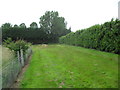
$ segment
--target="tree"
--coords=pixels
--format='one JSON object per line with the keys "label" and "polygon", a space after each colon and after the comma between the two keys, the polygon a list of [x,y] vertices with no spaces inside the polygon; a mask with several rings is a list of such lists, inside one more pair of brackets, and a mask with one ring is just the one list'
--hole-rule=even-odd
{"label": "tree", "polygon": [[65,35],[69,32],[67,31],[68,29],[66,27],[67,23],[65,21],[64,17],[59,17],[59,13],[57,12],[52,11],[48,11],[45,13],[46,14],[40,17],[40,23],[39,21],[41,29],[45,31],[47,34],[51,34],[51,33],[57,36],[58,37],[64,35]]}
{"label": "tree", "polygon": [[18,28],[19,27],[16,23],[14,26],[14,28]]}
{"label": "tree", "polygon": [[32,22],[30,25],[30,28],[34,29],[38,28],[38,26],[36,22]]}
{"label": "tree", "polygon": [[1,26],[3,30],[4,29],[8,29],[12,27],[13,26],[9,23],[6,23]]}
{"label": "tree", "polygon": [[18,26],[21,28],[26,28],[26,27],[25,23],[22,23]]}

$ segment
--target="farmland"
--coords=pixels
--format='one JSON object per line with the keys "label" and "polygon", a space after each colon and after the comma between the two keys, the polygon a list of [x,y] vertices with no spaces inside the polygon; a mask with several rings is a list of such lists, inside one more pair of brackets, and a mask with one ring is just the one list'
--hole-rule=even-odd
{"label": "farmland", "polygon": [[57,45],[34,45],[32,46],[33,52],[33,54],[28,67],[22,78],[22,80],[20,80],[20,88],[117,88],[118,86],[118,55],[116,54],[108,53],[95,50],[91,49],[87,49],[80,47],[64,45],[55,44]]}
{"label": "farmland", "polygon": [[2,52],[1,54],[2,56],[2,65],[3,65],[11,60],[15,58],[15,56],[14,52],[8,49],[9,48],[2,47],[0,48]]}
{"label": "farmland", "polygon": [[[32,22],[28,27],[23,21],[20,25],[16,24],[12,25],[11,23],[5,23],[1,25],[2,31],[2,38],[3,46],[1,54],[2,54],[2,88],[59,88],[118,88],[118,56],[120,53],[120,20],[116,18],[116,19],[113,18],[109,21],[107,21],[102,24],[96,24],[88,28],[80,29],[76,31],[72,31],[71,27],[68,27],[65,18],[59,15],[58,11],[46,11],[39,19],[39,28],[37,22]],[[0,50],[1,52],[1,47]]]}

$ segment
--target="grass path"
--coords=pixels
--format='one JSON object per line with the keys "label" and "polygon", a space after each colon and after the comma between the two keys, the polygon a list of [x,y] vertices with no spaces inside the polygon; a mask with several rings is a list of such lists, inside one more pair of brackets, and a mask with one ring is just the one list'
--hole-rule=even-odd
{"label": "grass path", "polygon": [[20,87],[23,88],[116,88],[118,87],[117,82],[118,84],[118,55],[94,50],[87,49],[79,47],[63,45],[51,45],[45,46],[39,45],[35,45],[31,48],[33,49],[33,54],[31,59],[30,64],[27,70],[24,74],[22,81],[21,79]]}

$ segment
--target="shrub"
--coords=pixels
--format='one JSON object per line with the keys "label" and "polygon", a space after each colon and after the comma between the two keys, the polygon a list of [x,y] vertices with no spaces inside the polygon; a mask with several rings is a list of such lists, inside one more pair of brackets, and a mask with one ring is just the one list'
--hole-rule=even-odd
{"label": "shrub", "polygon": [[115,20],[112,19],[110,22],[105,22],[104,24],[100,25],[95,25],[86,29],[81,30],[74,32],[76,33],[71,32],[71,33],[66,35],[59,38],[59,43],[72,45],[81,46],[86,48],[90,48],[99,50],[109,52],[120,54],[120,43],[119,45],[120,41],[120,20],[117,19]]}
{"label": "shrub", "polygon": [[30,47],[31,44],[26,42],[27,41],[22,40],[18,40],[14,42],[14,40],[13,42],[11,38],[8,38],[8,39],[4,41],[3,45],[4,45],[10,49],[11,50],[15,51],[16,54],[18,50],[20,53],[21,48],[23,51],[25,55],[26,50]]}

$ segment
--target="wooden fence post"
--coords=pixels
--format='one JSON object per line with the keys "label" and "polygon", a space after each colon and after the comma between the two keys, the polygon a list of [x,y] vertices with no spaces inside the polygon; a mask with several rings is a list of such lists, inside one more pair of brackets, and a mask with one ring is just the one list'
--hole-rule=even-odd
{"label": "wooden fence post", "polygon": [[22,49],[20,50],[21,54],[21,61],[23,67],[24,65],[24,59],[23,54],[23,50]]}
{"label": "wooden fence post", "polygon": [[20,58],[20,54],[18,50],[17,53],[17,57],[19,62],[21,62]]}

